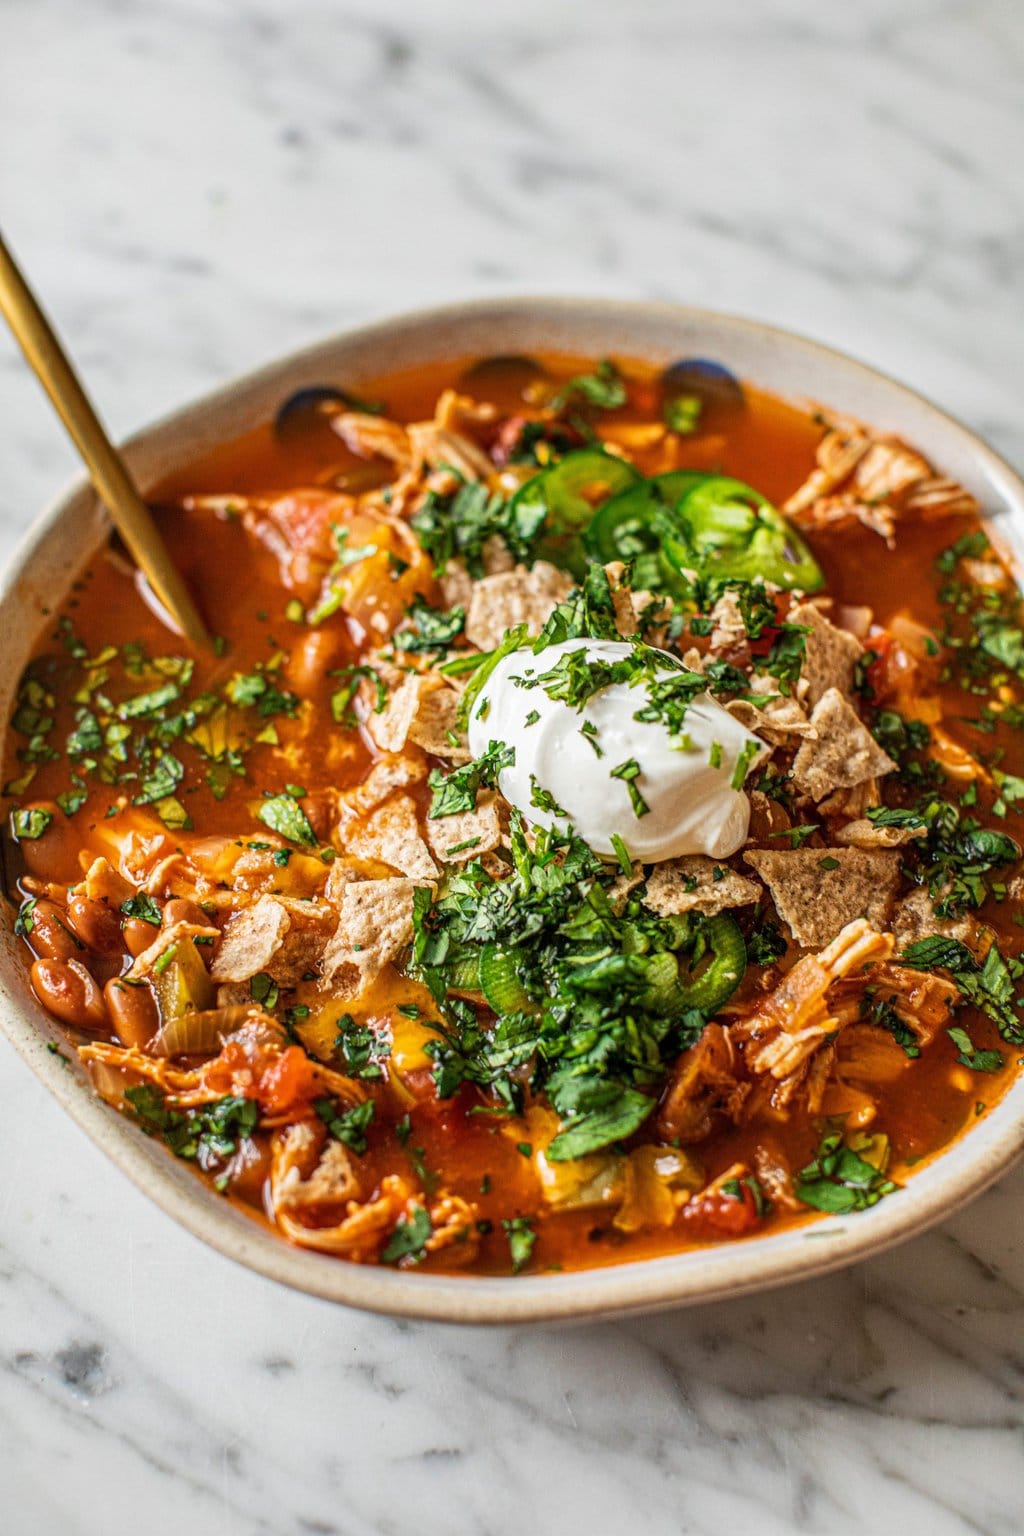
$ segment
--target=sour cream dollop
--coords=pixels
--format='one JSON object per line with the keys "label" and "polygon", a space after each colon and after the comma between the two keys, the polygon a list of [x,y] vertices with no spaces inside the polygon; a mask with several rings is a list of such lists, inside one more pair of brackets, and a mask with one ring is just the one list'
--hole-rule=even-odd
{"label": "sour cream dollop", "polygon": [[[549,697],[543,685],[522,686],[547,673],[569,652],[584,651],[589,662],[614,662],[631,656],[636,648],[629,642],[583,638],[548,646],[535,655],[529,648],[512,653],[497,663],[474,704],[467,731],[472,755],[481,756],[493,741],[515,748],[515,763],[500,772],[499,792],[534,825],[572,829],[598,855],[616,857],[615,835],[634,859],[649,863],[694,853],[722,859],[737,851],[746,838],[751,810],[747,795],[732,785],[740,763],[749,769],[767,753],[767,747],[706,693],[698,694],[686,708],[683,739],[673,736],[663,721],[638,721],[634,716],[649,702],[645,683],[613,682],[590,696],[580,707]],[[649,809],[638,815],[627,779],[612,776],[612,769],[632,762],[640,768],[632,787]],[[666,653],[654,651],[666,661],[655,666],[655,679],[679,674],[679,663]],[[564,815],[536,804],[536,786],[552,798]]]}

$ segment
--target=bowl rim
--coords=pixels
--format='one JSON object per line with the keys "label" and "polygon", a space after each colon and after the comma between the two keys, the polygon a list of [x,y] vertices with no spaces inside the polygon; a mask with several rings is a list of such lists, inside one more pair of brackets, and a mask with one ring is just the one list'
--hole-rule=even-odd
{"label": "bowl rim", "polygon": [[[354,1264],[291,1246],[274,1231],[236,1210],[94,1093],[76,1062],[72,1068],[51,1048],[65,1038],[27,993],[0,975],[0,1028],[37,1077],[88,1136],[139,1188],[195,1237],[254,1271],[308,1294],[381,1314],[433,1321],[498,1324],[597,1319],[726,1299],[823,1275],[907,1240],[946,1218],[1004,1174],[1024,1152],[1024,1077],[983,1118],[923,1164],[899,1195],[851,1218],[831,1216],[769,1235],[578,1271],[511,1277],[437,1275]],[[138,429],[123,443],[128,459],[153,437],[166,436],[198,415],[265,388],[286,373],[301,373],[333,352],[385,343],[396,335],[461,323],[523,318],[536,322],[544,311],[594,326],[663,321],[677,328],[683,321],[796,351],[888,392],[924,417],[978,466],[1024,526],[1024,479],[974,432],[925,396],[867,363],[797,332],[699,306],[632,300],[527,296],[489,298],[419,309],[353,327],[252,370]],[[89,478],[78,474],[26,530],[0,572],[1,612],[43,546],[75,505],[89,500]]]}

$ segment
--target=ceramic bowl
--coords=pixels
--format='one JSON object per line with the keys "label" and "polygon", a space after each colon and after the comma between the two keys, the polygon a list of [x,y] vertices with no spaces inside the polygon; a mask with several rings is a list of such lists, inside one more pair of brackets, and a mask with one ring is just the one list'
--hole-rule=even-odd
{"label": "ceramic bowl", "polygon": [[[775,1235],[583,1272],[502,1278],[450,1277],[351,1264],[296,1248],[238,1211],[94,1094],[82,1070],[46,1049],[60,1033],[31,997],[16,942],[5,923],[0,934],[0,1025],[15,1048],[93,1142],[170,1216],[227,1256],[280,1282],[323,1298],[382,1313],[470,1324],[602,1317],[715,1300],[822,1274],[877,1252],[943,1219],[1005,1172],[1024,1147],[1024,1078],[976,1126],[919,1170],[899,1194],[852,1218],[832,1217]],[[1024,551],[1024,482],[979,439],[929,402],[875,370],[803,338],[751,321],[684,307],[587,300],[492,300],[417,313],[352,331],[262,369],[141,431],[126,446],[127,459],[143,489],[177,466],[266,419],[297,387],[334,381],[358,388],[361,381],[428,360],[539,350],[645,358],[660,364],[695,354],[720,360],[735,373],[783,396],[820,401],[908,439],[939,467],[977,495],[1011,553]],[[88,485],[79,480],[32,528],[0,583],[0,652],[5,659],[0,707],[6,720],[17,679],[45,617],[107,534],[107,521]]]}

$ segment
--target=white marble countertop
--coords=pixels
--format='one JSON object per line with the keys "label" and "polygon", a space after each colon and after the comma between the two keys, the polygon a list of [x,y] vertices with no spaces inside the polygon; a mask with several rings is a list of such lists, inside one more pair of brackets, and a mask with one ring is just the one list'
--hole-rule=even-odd
{"label": "white marble countertop", "polygon": [[[7,234],[41,289],[115,430],[123,433],[218,382],[360,318],[461,296],[538,290],[675,298],[769,318],[853,351],[933,395],[1019,461],[1024,458],[1020,402],[1024,10],[1007,0],[875,0],[840,7],[807,0],[631,0],[502,0],[0,0],[0,191]],[[274,1287],[203,1248],[140,1197],[49,1101],[11,1051],[0,1045],[0,1520],[3,1535],[399,1536],[733,1532],[1020,1536],[1023,1493],[1024,1168],[934,1233],[844,1275],[758,1298],[623,1324],[541,1332],[444,1330],[361,1317]],[[67,476],[72,456],[7,340],[0,336],[2,553]]]}

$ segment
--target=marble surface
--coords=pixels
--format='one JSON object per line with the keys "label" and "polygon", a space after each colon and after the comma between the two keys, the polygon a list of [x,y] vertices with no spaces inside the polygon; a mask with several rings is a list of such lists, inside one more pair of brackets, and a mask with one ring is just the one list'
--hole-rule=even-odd
{"label": "marble surface", "polygon": [[[848,349],[907,379],[977,426],[1010,458],[1024,459],[1020,401],[1024,11],[1010,0],[714,1],[518,0],[290,0],[0,0],[0,190],[6,227],[119,433],[258,362],[364,317],[466,295],[536,291],[678,298],[770,318]],[[844,1275],[755,1299],[630,1323],[545,1332],[445,1330],[362,1317],[281,1290],[205,1250],[142,1199],[63,1117],[8,1048],[0,1047],[0,1527],[5,1536],[176,1536],[183,1530],[227,1536],[505,1536],[509,1533],[847,1533],[1013,1536],[1021,1531],[1024,1169],[930,1235]],[[6,339],[0,336],[0,542],[5,550],[71,470],[71,455]]]}

